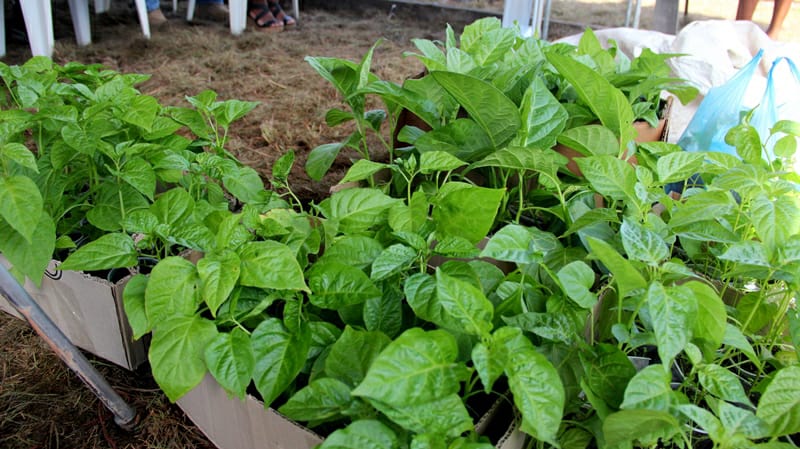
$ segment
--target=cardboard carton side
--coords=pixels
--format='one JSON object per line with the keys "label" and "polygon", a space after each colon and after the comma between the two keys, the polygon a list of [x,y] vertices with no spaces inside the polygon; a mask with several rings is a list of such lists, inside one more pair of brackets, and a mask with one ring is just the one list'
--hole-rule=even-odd
{"label": "cardboard carton side", "polygon": [[[128,369],[134,369],[147,360],[143,341],[133,341],[131,330],[124,313],[121,295],[128,277],[115,284],[80,272],[57,270],[58,261],[52,260],[49,265],[40,287],[36,287],[32,282],[26,281],[23,287],[73,344],[97,356]],[[22,318],[6,299],[0,295],[0,309],[17,317]],[[0,262],[6,267],[10,266],[7,260],[0,254]]]}

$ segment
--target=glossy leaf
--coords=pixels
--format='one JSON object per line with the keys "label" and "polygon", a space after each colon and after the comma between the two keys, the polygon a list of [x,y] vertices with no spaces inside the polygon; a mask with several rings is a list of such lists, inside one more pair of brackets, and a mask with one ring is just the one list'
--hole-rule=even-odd
{"label": "glossy leaf", "polygon": [[410,328],[387,346],[373,362],[363,381],[351,392],[355,396],[360,396],[379,401],[395,407],[402,407],[435,400],[459,392],[459,380],[457,376],[455,360],[458,352],[455,339],[448,333],[442,330],[425,331],[419,328]]}
{"label": "glossy leaf", "polygon": [[293,333],[288,330],[281,321],[275,318],[269,318],[261,323],[252,333],[250,338],[255,360],[253,378],[256,388],[260,393],[265,404],[271,404],[293,381],[305,364],[310,342],[310,333],[307,327],[301,327],[300,333]]}
{"label": "glossy leaf", "polygon": [[[55,241],[56,227],[52,219],[46,212],[42,212],[29,242],[23,236],[11,228],[8,223],[0,219],[0,252],[6,257],[13,267],[13,272],[18,272],[32,280],[36,286],[40,286],[44,273],[52,258],[55,247]],[[24,279],[18,279],[19,283],[24,283]]]}
{"label": "glossy leaf", "polygon": [[770,427],[766,421],[749,410],[724,402],[718,402],[718,412],[720,420],[726,433],[733,435],[739,434],[751,439],[756,439],[763,438],[770,435]]}
{"label": "glossy leaf", "polygon": [[504,226],[492,235],[481,253],[481,257],[521,264],[530,264],[540,262],[543,258],[543,252],[537,250],[533,246],[533,235],[531,229],[523,226],[513,224],[509,224]]}
{"label": "glossy leaf", "polygon": [[699,425],[704,430],[708,433],[712,440],[719,441],[722,437],[724,430],[720,421],[714,414],[707,410],[692,404],[679,404],[676,407],[681,413]]}
{"label": "glossy leaf", "polygon": [[621,159],[606,155],[578,158],[576,162],[581,171],[591,185],[593,189],[602,195],[617,200],[624,200],[629,199],[636,183],[636,178],[635,171],[629,163]]}
{"label": "glossy leaf", "polygon": [[492,328],[492,321],[494,309],[492,303],[488,300],[480,289],[468,283],[451,276],[445,274],[440,270],[436,271],[436,297],[443,310],[458,327],[455,329],[465,333],[478,336],[487,336]]}
{"label": "glossy leaf", "polygon": [[557,137],[565,128],[569,115],[560,103],[547,88],[541,78],[535,78],[533,82],[526,90],[520,108],[520,113],[522,124],[517,133],[513,143],[520,146],[547,149],[555,147]]}
{"label": "glossy leaf", "polygon": [[309,153],[305,167],[307,173],[310,178],[316,181],[320,181],[330,168],[344,145],[343,143],[330,143],[320,145],[316,147]]}
{"label": "glossy leaf", "polygon": [[658,352],[663,364],[669,365],[675,356],[684,349],[692,337],[691,333],[697,313],[697,301],[689,289],[682,286],[665,288],[660,284],[652,283],[646,293],[645,300],[649,308],[656,340],[658,347]]}
{"label": "glossy leaf", "polygon": [[361,383],[374,360],[391,341],[387,336],[380,332],[361,331],[347,326],[341,336],[331,347],[330,353],[325,361],[325,371],[328,376],[338,379],[352,388]]}
{"label": "glossy leaf", "polygon": [[697,301],[698,308],[694,326],[692,333],[694,338],[703,340],[708,346],[710,350],[715,351],[723,341],[725,334],[727,319],[727,314],[725,305],[720,297],[713,288],[704,282],[696,281],[691,281],[682,285],[691,290]]}
{"label": "glossy leaf", "polygon": [[250,335],[239,328],[234,328],[230,332],[220,333],[209,343],[205,350],[205,359],[209,370],[219,384],[228,392],[244,400],[252,375],[255,364],[254,355],[250,340]]}
{"label": "glossy leaf", "polygon": [[30,178],[23,176],[12,176],[8,177],[0,177],[0,216],[29,243],[32,243],[33,236],[35,229],[43,210],[43,200],[38,187]]}
{"label": "glossy leaf", "polygon": [[751,208],[751,219],[757,234],[768,250],[774,250],[785,245],[791,236],[800,233],[800,203],[795,196],[783,195],[772,198],[760,194],[753,202]]}
{"label": "glossy leaf", "polygon": [[167,320],[173,317],[190,317],[195,314],[198,303],[196,290],[199,279],[195,266],[190,262],[180,257],[169,257],[160,261],[152,270],[145,294],[145,301],[147,317],[154,329],[158,329],[161,321]]}
{"label": "glossy leaf", "polygon": [[658,159],[656,166],[656,172],[658,176],[659,182],[664,184],[674,182],[684,181],[694,174],[700,171],[703,161],[703,154],[683,151],[681,152],[676,152],[663,155]]}
{"label": "glossy leaf", "polygon": [[374,331],[379,331],[392,338],[396,337],[404,329],[403,310],[403,295],[398,286],[393,283],[383,285],[383,294],[370,298],[364,303],[363,312],[363,320],[367,330]]}
{"label": "glossy leaf", "polygon": [[133,333],[133,338],[137,340],[150,331],[151,327],[145,311],[145,292],[149,277],[141,274],[136,274],[126,282],[123,292],[123,304],[126,317]]}
{"label": "glossy leaf", "polygon": [[414,249],[402,244],[394,244],[384,249],[375,259],[373,263],[370,278],[376,281],[382,280],[399,273],[408,268],[417,257],[417,253]]}
{"label": "glossy leaf", "polygon": [[312,304],[322,308],[333,309],[362,303],[372,298],[381,296],[381,292],[367,275],[360,269],[332,260],[315,263],[307,275],[312,294],[309,298]]}
{"label": "glossy leaf", "polygon": [[649,365],[633,376],[625,390],[624,399],[620,407],[621,409],[640,410],[642,409],[669,412],[670,408],[673,403],[673,393],[670,384],[671,378],[668,370],[663,365]]}
{"label": "glossy leaf", "polygon": [[770,434],[774,436],[787,435],[800,432],[800,366],[791,366],[782,369],[777,372],[759,401],[758,408],[756,414],[768,424],[771,430]]}
{"label": "glossy leaf", "polygon": [[421,154],[425,154],[429,152],[445,152],[458,159],[470,162],[477,160],[491,153],[493,148],[491,140],[485,131],[475,121],[468,119],[457,119],[443,126],[435,129],[424,134],[414,141],[414,145]]}
{"label": "glossy leaf", "polygon": [[618,447],[623,444],[629,444],[635,441],[639,441],[641,446],[648,447],[656,445],[659,439],[667,440],[682,431],[678,421],[671,414],[662,411],[637,409],[635,410],[624,410],[611,414],[603,421],[602,428],[606,443],[610,447]]}
{"label": "glossy leaf", "polygon": [[222,180],[225,187],[231,194],[243,203],[257,202],[261,199],[261,194],[264,190],[264,185],[259,173],[250,167],[244,166],[238,168],[232,173],[227,173],[223,175]]}
{"label": "glossy leaf", "polygon": [[376,420],[360,420],[352,423],[345,428],[336,430],[324,440],[318,449],[350,449],[354,448],[365,449],[396,449],[398,442],[397,437],[391,429],[384,424]]}
{"label": "glossy leaf", "polygon": [[200,288],[201,296],[208,306],[211,313],[215,317],[220,305],[227,300],[233,289],[237,285],[240,273],[240,261],[238,256],[233,251],[227,250],[208,253],[201,259],[197,263],[197,269],[200,281]]}
{"label": "glossy leaf", "polygon": [[465,162],[447,152],[439,151],[434,151],[430,152],[425,152],[420,155],[420,172],[424,174],[428,174],[441,171],[441,172],[445,172],[454,170],[465,165]]}
{"label": "glossy leaf", "polygon": [[578,331],[574,323],[566,314],[550,312],[546,313],[527,312],[509,317],[502,317],[507,325],[517,327],[527,332],[530,332],[546,340],[568,344],[574,344]]}
{"label": "glossy leaf", "polygon": [[591,237],[587,239],[592,254],[596,256],[614,276],[613,281],[618,285],[618,294],[622,297],[635,290],[646,288],[647,284],[643,276],[631,265],[629,261],[621,256],[612,246],[605,242]]}
{"label": "glossy leaf", "polygon": [[81,247],[69,256],[59,268],[63,270],[90,271],[114,268],[121,268],[134,267],[138,265],[138,254],[133,240],[129,235],[121,233],[111,233],[103,236]]}
{"label": "glossy leaf", "polygon": [[718,398],[731,402],[737,402],[743,404],[749,404],[750,400],[746,394],[739,378],[733,373],[727,369],[719,365],[713,364],[708,364],[700,367],[698,371],[700,383],[707,392]]}
{"label": "glossy leaf", "polygon": [[595,273],[587,264],[581,261],[573,261],[563,267],[558,271],[557,276],[566,293],[569,298],[581,307],[587,309],[594,307],[597,302],[597,295],[590,290],[595,282]]}
{"label": "glossy leaf", "polygon": [[488,82],[470,76],[452,72],[434,71],[429,75],[434,79],[457,100],[468,113],[470,117],[477,122],[489,137],[494,148],[500,149],[513,138],[520,126],[521,122],[516,105],[500,91]]}
{"label": "glossy leaf", "polygon": [[241,262],[241,270],[240,285],[283,290],[308,290],[302,270],[291,248],[280,242],[268,241],[249,242],[243,245],[239,254]]}
{"label": "glossy leaf", "polygon": [[600,343],[596,346],[591,357],[582,358],[585,374],[584,381],[594,395],[596,395],[612,408],[618,408],[623,401],[625,391],[629,382],[636,373],[636,369],[623,351],[613,345]]}
{"label": "glossy leaf", "polygon": [[120,178],[152,201],[154,197],[156,188],[156,174],[150,163],[143,159],[130,159],[123,167],[120,173]]}
{"label": "glossy leaf", "polygon": [[655,232],[646,228],[640,224],[628,219],[624,219],[620,231],[623,246],[629,258],[635,260],[641,261],[653,266],[660,266],[669,256],[669,250],[665,241]]}
{"label": "glossy leaf", "polygon": [[617,138],[609,128],[595,124],[591,124],[567,129],[557,137],[559,143],[584,155],[584,156],[605,155],[616,156],[619,152],[619,143]]}
{"label": "glossy leaf", "polygon": [[[204,352],[208,343],[216,337],[217,329],[213,322],[198,316],[173,316],[158,323],[154,330],[148,356],[151,364],[153,376],[170,401],[175,402],[201,382],[207,371],[204,359]],[[150,285],[156,282],[151,278]]]}
{"label": "glossy leaf", "polygon": [[403,406],[394,407],[375,400],[369,400],[371,404],[390,419],[403,428],[415,433],[427,433],[449,438],[453,438],[472,429],[472,420],[459,394],[451,394],[439,399]]}
{"label": "glossy leaf", "polygon": [[330,198],[330,215],[326,218],[338,220],[342,233],[357,233],[368,229],[385,221],[389,208],[395,204],[398,200],[391,198],[380,191],[375,189],[357,188],[351,188],[334,193]]}
{"label": "glossy leaf", "polygon": [[349,182],[365,180],[382,170],[387,169],[390,165],[382,163],[375,162],[365,159],[359,159],[348,169],[344,177],[341,179],[340,184]]}
{"label": "glossy leaf", "polygon": [[179,223],[184,223],[187,218],[191,215],[194,209],[194,201],[186,190],[179,188],[173,188],[159,196],[151,206],[150,209],[158,218],[160,223],[173,225]]}
{"label": "glossy leaf", "polygon": [[278,409],[280,413],[295,421],[323,421],[338,417],[351,404],[350,387],[335,378],[320,378],[312,381],[293,395],[289,400]]}
{"label": "glossy leaf", "polygon": [[519,329],[504,327],[494,332],[495,343],[504,345],[509,356],[505,369],[515,404],[522,414],[521,430],[542,441],[553,443],[557,441],[556,435],[561,422],[565,401],[565,392],[558,373],[544,355],[540,354]]}
{"label": "glossy leaf", "polygon": [[473,348],[471,355],[472,361],[484,387],[486,394],[490,393],[495,382],[504,373],[504,367],[508,359],[508,355],[505,351],[505,346],[494,344],[488,346],[482,342],[478,342]]}
{"label": "glossy leaf", "polygon": [[371,265],[374,260],[383,249],[381,243],[374,239],[364,236],[352,235],[348,235],[334,241],[325,251],[321,260],[333,260],[360,269],[364,269]]}
{"label": "glossy leaf", "polygon": [[463,237],[471,242],[476,243],[488,234],[504,195],[504,189],[492,189],[477,187],[462,183],[451,182],[442,186],[434,203],[433,217],[438,231],[444,235]]}

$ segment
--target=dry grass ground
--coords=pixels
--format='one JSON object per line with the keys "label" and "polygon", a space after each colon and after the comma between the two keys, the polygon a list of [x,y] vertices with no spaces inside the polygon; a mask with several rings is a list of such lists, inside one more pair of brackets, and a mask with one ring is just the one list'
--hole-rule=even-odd
{"label": "dry grass ground", "polygon": [[[311,201],[325,195],[330,185],[338,180],[352,155],[342,154],[332,174],[319,183],[311,182],[301,169],[307,152],[319,144],[337,141],[346,131],[325,126],[324,111],[340,102],[337,93],[302,60],[307,55],[359,59],[377,39],[384,38],[374,57],[375,71],[383,78],[398,81],[418,73],[422,65],[402,54],[411,49],[410,38],[443,39],[445,20],[459,27],[457,13],[424,14],[366,8],[332,12],[310,8],[303,11],[300,29],[281,33],[260,33],[249,27],[242,36],[232,37],[223,25],[188,25],[179,17],[171,15],[168,27],[154,32],[151,40],[143,39],[134,15],[125,2],[115,2],[111,13],[93,17],[93,44],[87,47],[75,46],[66,2],[55,2],[57,48],[54,57],[57,62],[101,63],[116,71],[152,74],[151,79],[139,87],[143,92],[156,96],[164,105],[186,104],[184,97],[211,88],[223,99],[233,98],[260,101],[260,105],[242,121],[233,126],[229,148],[242,160],[267,176],[274,160],[291,149],[298,153],[298,163],[291,180],[298,195]],[[205,449],[213,447],[157,389],[146,369],[131,373],[96,360],[95,364],[126,399],[136,406],[142,419],[139,430],[131,435],[120,430],[87,389],[56,358],[26,324],[0,313],[0,449],[123,449]],[[596,26],[618,26],[624,22],[625,2],[553,0],[553,20]],[[710,18],[734,18],[736,0],[691,0],[689,19]],[[23,63],[30,55],[26,44],[9,33],[7,57],[2,61],[9,64]],[[794,4],[787,23],[786,39],[796,40],[800,30],[798,4]],[[581,26],[552,23],[551,38],[580,32]],[[480,3],[452,0],[448,4],[502,10],[502,1]],[[647,27],[651,19],[653,0],[643,0],[642,25]],[[762,1],[755,19],[765,25],[772,3]]]}

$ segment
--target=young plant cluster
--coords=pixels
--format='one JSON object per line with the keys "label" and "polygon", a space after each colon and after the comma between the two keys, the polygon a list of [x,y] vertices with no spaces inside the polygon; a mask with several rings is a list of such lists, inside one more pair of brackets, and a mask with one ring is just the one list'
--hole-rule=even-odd
{"label": "young plant cluster", "polygon": [[[681,82],[647,68],[666,59],[645,51],[639,63],[602,49],[589,31],[578,47],[527,39],[491,18],[467,26],[459,40],[449,27],[446,42],[415,41],[428,73],[397,86],[370,73],[372,50],[358,64],[334,58],[308,58],[309,63],[341,92],[349,110],[334,109],[325,116],[330,126],[355,120],[355,131],[346,141],[315,148],[306,168],[313,177],[322,177],[342,147],[355,147],[361,154],[342,181],[359,183],[305,209],[266,189],[245,189],[219,171],[240,166],[222,150],[174,152],[191,156],[189,165],[173,173],[178,186],[153,193],[151,204],[129,211],[110,235],[128,242],[131,255],[155,244],[159,261],[149,274],[132,276],[124,291],[125,310],[137,338],[152,333],[149,356],[154,377],[171,400],[180,399],[209,373],[232,395],[258,394],[266,405],[327,435],[320,448],[491,449],[494,442],[475,428],[481,411],[474,400],[485,395],[514,403],[518,428],[529,436],[528,447],[595,448],[790,448],[800,443],[800,317],[795,300],[800,283],[800,206],[796,174],[786,170],[794,156],[800,123],[777,122],[768,136],[759,136],[746,119],[727,134],[740,155],[686,153],[670,143],[635,143],[636,103]],[[78,268],[92,260],[126,260],[119,250],[99,244],[106,236],[77,250],[66,262]],[[387,133],[388,161],[370,161],[366,135]],[[224,124],[224,111],[209,92],[190,101]],[[568,160],[553,150],[561,142],[586,153],[575,161],[581,175],[566,170]],[[274,185],[283,188],[294,158],[289,152],[273,168]],[[200,124],[184,109],[167,117],[180,124]],[[387,109],[365,110],[367,95],[377,95]],[[399,121],[404,109],[426,124],[414,126]],[[774,139],[776,160],[765,161],[763,148]],[[209,132],[196,140],[196,147],[215,148]],[[22,161],[11,164],[17,172],[34,171]],[[665,187],[676,182],[684,186],[679,196]]]}

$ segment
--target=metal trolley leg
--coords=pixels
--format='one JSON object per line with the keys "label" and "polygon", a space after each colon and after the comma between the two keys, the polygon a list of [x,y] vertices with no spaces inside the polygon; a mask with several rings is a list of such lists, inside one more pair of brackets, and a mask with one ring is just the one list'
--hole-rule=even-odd
{"label": "metal trolley leg", "polygon": [[75,373],[113,414],[116,424],[126,430],[133,430],[137,422],[137,412],[123,400],[79,350],[75,347],[39,306],[11,275],[5,267],[0,264],[0,292],[7,298],[11,305],[23,315],[33,328],[46,342],[65,364]]}

